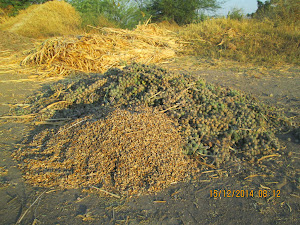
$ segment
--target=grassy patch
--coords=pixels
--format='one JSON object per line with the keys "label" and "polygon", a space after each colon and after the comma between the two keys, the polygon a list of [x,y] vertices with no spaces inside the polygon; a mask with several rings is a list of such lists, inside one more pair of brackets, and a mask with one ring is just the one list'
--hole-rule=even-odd
{"label": "grassy patch", "polygon": [[300,36],[299,25],[295,24],[291,25],[281,25],[275,26],[273,22],[267,20],[262,22],[252,19],[236,20],[221,18],[202,21],[201,23],[188,25],[180,30],[179,34],[183,39],[189,43],[187,54],[198,55],[214,58],[223,58],[232,59],[241,62],[249,62],[264,65],[280,65],[288,63],[299,65],[299,57],[300,53],[299,48],[299,42]]}

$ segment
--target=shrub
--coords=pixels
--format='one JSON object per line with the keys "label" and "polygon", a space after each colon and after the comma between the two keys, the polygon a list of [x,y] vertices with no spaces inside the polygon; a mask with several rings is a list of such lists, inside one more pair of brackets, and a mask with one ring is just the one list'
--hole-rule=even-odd
{"label": "shrub", "polygon": [[252,17],[258,19],[263,19],[267,18],[273,21],[278,24],[298,24],[299,26],[300,16],[300,8],[299,1],[297,0],[273,0],[265,1],[264,3],[258,0],[257,2],[258,4],[258,8],[256,12],[252,14]]}
{"label": "shrub", "polygon": [[44,3],[50,0],[2,0],[0,3],[0,8],[7,12],[9,16],[16,16],[20,10],[26,9],[28,7],[33,4],[39,4]]}
{"label": "shrub", "polygon": [[[136,3],[128,3],[128,1],[120,0],[116,1],[110,0],[84,0],[86,1],[78,0],[73,0],[69,2],[76,8],[76,10],[81,13],[82,21],[82,27],[87,30],[87,25],[97,26],[107,26],[127,28],[132,28],[136,26],[140,21],[146,20],[147,16],[146,16],[145,12],[141,12],[138,7]],[[104,17],[107,23],[103,23]]]}
{"label": "shrub", "polygon": [[242,20],[244,17],[242,10],[242,9],[237,8],[233,8],[232,11],[229,11],[227,17],[227,18],[232,19],[238,20]]}
{"label": "shrub", "polygon": [[188,0],[184,1],[180,0],[154,0],[149,2],[146,6],[146,10],[152,14],[155,21],[161,21],[165,20],[170,21],[174,21],[179,24],[187,24],[192,22],[198,19],[199,15],[199,10],[201,9],[210,10],[214,10],[219,8],[219,3],[215,0]]}

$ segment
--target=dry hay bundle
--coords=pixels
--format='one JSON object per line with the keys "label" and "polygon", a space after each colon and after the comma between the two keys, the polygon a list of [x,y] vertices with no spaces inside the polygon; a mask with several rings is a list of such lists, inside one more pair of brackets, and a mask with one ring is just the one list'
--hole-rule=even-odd
{"label": "dry hay bundle", "polygon": [[33,64],[40,65],[51,74],[58,74],[63,75],[67,74],[71,71],[96,72],[103,72],[114,66],[120,66],[125,62],[129,62],[134,61],[144,63],[155,63],[175,57],[176,51],[180,49],[180,44],[173,32],[161,29],[153,24],[147,25],[139,25],[134,31],[112,28],[102,28],[100,34],[92,34],[75,37],[64,37],[54,38],[47,40],[33,53],[29,55],[23,60],[22,64]]}
{"label": "dry hay bundle", "polygon": [[182,140],[177,125],[163,113],[149,108],[139,108],[134,110],[123,110],[117,109],[108,115],[106,119],[99,119],[89,116],[79,119],[62,127],[58,130],[45,130],[37,135],[27,147],[16,152],[15,157],[22,162],[21,166],[25,173],[25,177],[31,184],[48,187],[57,186],[62,188],[93,187],[103,188],[104,190],[124,194],[137,194],[145,191],[154,192],[166,187],[172,183],[185,179],[198,172],[197,166],[191,159],[185,158],[181,152]]}
{"label": "dry hay bundle", "polygon": [[37,38],[74,33],[75,30],[77,30],[81,23],[81,20],[80,16],[71,5],[64,1],[51,1],[43,4],[33,5],[22,11],[15,17],[9,18],[5,23],[1,25],[1,28],[24,36]]}

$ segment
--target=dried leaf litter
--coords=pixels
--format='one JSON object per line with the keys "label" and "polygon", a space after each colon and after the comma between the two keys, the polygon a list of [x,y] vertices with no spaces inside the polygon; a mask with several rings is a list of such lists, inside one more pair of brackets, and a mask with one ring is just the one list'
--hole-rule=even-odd
{"label": "dried leaf litter", "polygon": [[[67,118],[74,120],[61,127],[44,130],[26,143],[30,144],[14,153],[25,173],[25,178],[33,184],[41,186],[82,187],[93,185],[112,191],[138,193],[145,191],[156,191],[168,186],[171,182],[183,180],[190,176],[196,175],[198,170],[206,166],[210,168],[221,168],[227,162],[242,161],[250,165],[262,163],[259,159],[282,151],[274,133],[287,126],[286,118],[274,109],[264,106],[252,97],[234,90],[213,85],[187,74],[172,73],[167,70],[151,65],[133,64],[122,69],[112,69],[102,75],[96,74],[59,82],[30,97],[26,102],[32,105],[30,113],[36,113],[36,120]],[[142,108],[131,108],[141,104]],[[109,113],[104,112],[110,107]]]}

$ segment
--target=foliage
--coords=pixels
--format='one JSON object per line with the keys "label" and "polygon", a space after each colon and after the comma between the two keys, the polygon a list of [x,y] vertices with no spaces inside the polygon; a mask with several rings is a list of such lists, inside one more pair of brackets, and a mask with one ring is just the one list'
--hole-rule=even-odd
{"label": "foliage", "polygon": [[257,2],[258,4],[258,8],[256,12],[251,15],[254,18],[258,19],[262,19],[266,18],[270,19],[278,24],[279,23],[291,24],[295,24],[299,23],[300,19],[300,7],[299,0],[269,0],[264,3],[258,0]]}
{"label": "foliage", "polygon": [[242,20],[244,16],[242,10],[242,9],[237,8],[233,8],[232,11],[229,11],[227,17],[227,18],[232,19],[238,20]]}
{"label": "foliage", "polygon": [[0,8],[3,9],[8,12],[8,15],[13,16],[17,15],[17,13],[21,10],[26,8],[33,4],[39,4],[44,3],[50,0],[1,0],[0,3]]}
{"label": "foliage", "polygon": [[153,17],[154,21],[160,21],[165,20],[170,21],[174,21],[179,24],[187,24],[192,22],[198,19],[200,9],[201,10],[214,10],[219,8],[219,4],[217,0],[188,0],[184,1],[180,0],[154,0],[149,2],[146,6],[146,11],[149,11]]}
{"label": "foliage", "polygon": [[[102,21],[101,25],[102,24],[103,24],[104,15],[103,15],[105,11],[109,11],[107,12],[113,11],[114,6],[111,2],[104,0],[106,1],[102,1],[84,0],[86,1],[78,0],[72,0],[70,2],[80,14],[82,18],[82,24],[84,28],[87,25],[98,26],[99,22]],[[111,23],[107,17],[106,19],[108,24],[109,23],[113,24],[112,20]],[[115,25],[112,26],[116,26],[116,23]]]}
{"label": "foliage", "polygon": [[[141,12],[136,4],[128,4],[128,1],[122,0],[115,1],[113,0],[68,0],[76,9],[80,13],[83,20],[82,26],[86,28],[87,25],[98,26],[104,26],[128,28],[132,28],[136,26],[140,20],[146,20],[145,14]],[[106,17],[107,24],[103,23]]]}

